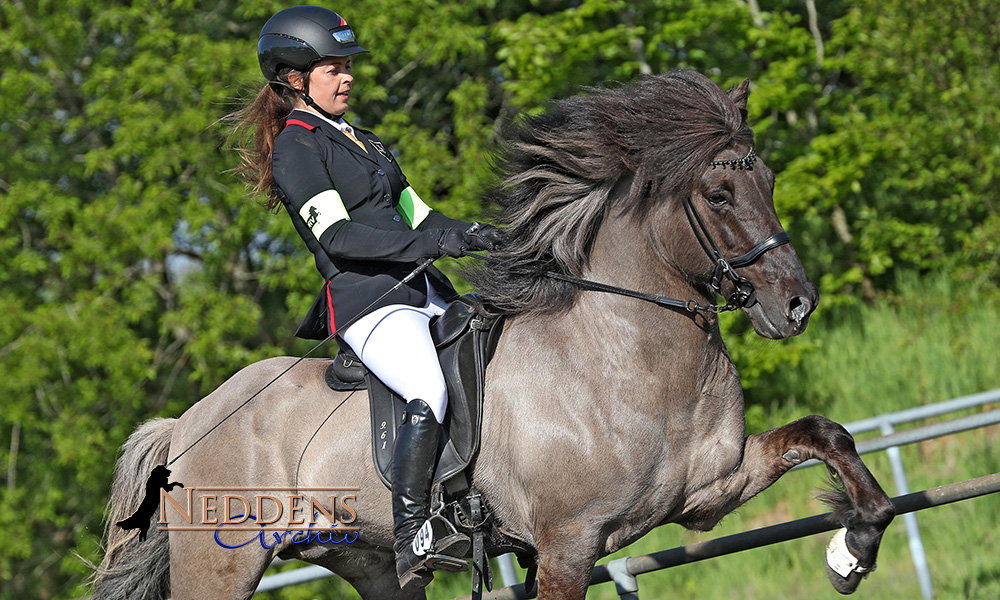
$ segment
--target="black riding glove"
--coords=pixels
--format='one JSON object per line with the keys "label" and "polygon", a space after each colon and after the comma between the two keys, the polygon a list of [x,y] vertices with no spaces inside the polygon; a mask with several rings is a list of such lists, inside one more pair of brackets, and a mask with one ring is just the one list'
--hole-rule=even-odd
{"label": "black riding glove", "polygon": [[465,234],[460,229],[454,228],[451,228],[443,230],[438,240],[438,246],[441,253],[439,256],[445,255],[456,258],[463,256],[469,247]]}
{"label": "black riding glove", "polygon": [[468,243],[468,249],[474,251],[494,251],[507,240],[507,236],[501,230],[492,225],[480,225],[477,223],[466,232],[466,240]]}

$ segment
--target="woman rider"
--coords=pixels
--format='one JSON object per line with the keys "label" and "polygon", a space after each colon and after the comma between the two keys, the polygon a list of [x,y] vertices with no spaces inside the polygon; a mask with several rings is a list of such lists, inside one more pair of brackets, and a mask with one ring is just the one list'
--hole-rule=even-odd
{"label": "woman rider", "polygon": [[465,564],[447,555],[464,553],[468,540],[434,539],[427,517],[440,430],[447,404],[447,389],[428,328],[428,322],[458,296],[445,276],[433,267],[371,306],[426,259],[461,255],[467,250],[490,250],[503,236],[496,228],[451,219],[429,208],[413,190],[392,154],[372,132],[351,126],[343,117],[348,108],[353,82],[350,56],[368,51],[358,45],[353,31],[340,15],[323,7],[301,6],[278,11],[263,27],[258,44],[259,65],[268,82],[251,105],[238,114],[239,124],[254,130],[254,148],[245,153],[243,170],[257,190],[266,194],[266,208],[276,210],[283,205],[327,283],[296,335],[323,340],[331,332],[353,349],[369,370],[407,401],[406,417],[399,429],[393,456],[392,485],[396,563],[401,588],[412,589],[427,585],[433,568],[465,569]]}

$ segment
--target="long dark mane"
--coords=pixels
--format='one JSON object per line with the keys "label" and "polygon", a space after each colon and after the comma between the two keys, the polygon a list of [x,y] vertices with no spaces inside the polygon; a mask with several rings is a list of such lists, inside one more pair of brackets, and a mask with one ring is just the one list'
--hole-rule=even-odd
{"label": "long dark mane", "polygon": [[[745,115],[712,80],[694,71],[673,71],[614,89],[590,89],[586,95],[553,102],[543,114],[521,120],[506,135],[498,166],[503,181],[491,198],[503,208],[503,221],[510,241],[492,255],[498,260],[467,275],[490,309],[501,314],[549,313],[568,309],[575,299],[577,287],[543,276],[549,270],[580,277],[587,264],[594,239],[607,210],[645,214],[657,202],[689,195],[694,182],[716,155],[731,144],[752,144],[752,134],[745,121]],[[628,193],[610,197],[615,185],[629,173],[635,174]]]}

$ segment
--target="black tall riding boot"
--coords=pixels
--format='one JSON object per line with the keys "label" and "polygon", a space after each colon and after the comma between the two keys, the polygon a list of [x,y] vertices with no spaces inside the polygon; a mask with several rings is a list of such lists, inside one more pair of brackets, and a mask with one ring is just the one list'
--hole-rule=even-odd
{"label": "black tall riding boot", "polygon": [[404,421],[399,428],[393,453],[392,484],[396,565],[401,589],[407,590],[426,586],[432,579],[432,569],[461,571],[467,568],[465,561],[449,555],[463,556],[468,548],[468,537],[463,535],[465,546],[452,536],[435,541],[433,528],[428,518],[431,491],[441,427],[427,403],[417,398],[407,403]]}

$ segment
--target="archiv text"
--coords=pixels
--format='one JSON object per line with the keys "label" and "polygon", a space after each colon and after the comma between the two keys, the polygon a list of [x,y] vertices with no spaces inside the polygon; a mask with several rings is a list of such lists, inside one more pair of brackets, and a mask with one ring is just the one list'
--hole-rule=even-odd
{"label": "archiv text", "polygon": [[359,528],[350,526],[357,520],[357,513],[351,505],[356,499],[357,488],[287,488],[268,490],[266,494],[248,494],[254,490],[211,488],[183,488],[185,496],[179,501],[161,489],[158,528],[164,531],[212,531],[218,544],[226,548],[238,548],[258,540],[263,548],[270,550],[287,538],[290,543],[301,544],[317,543],[326,544],[353,543],[359,536]]}

